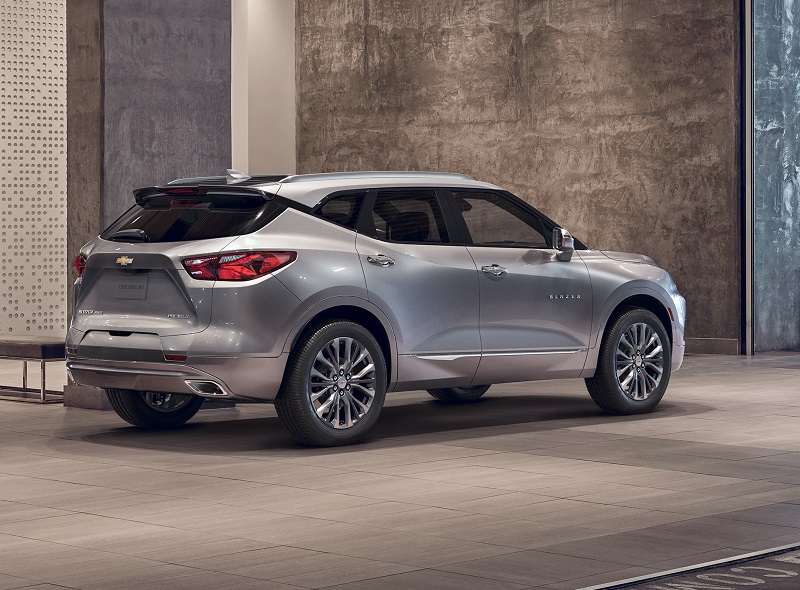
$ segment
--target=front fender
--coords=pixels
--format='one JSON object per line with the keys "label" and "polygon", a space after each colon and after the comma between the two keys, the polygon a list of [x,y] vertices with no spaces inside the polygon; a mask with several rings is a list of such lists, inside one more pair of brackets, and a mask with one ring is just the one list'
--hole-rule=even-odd
{"label": "front fender", "polygon": [[590,343],[590,347],[585,366],[581,377],[592,377],[596,371],[602,338],[606,331],[610,320],[613,314],[628,301],[635,297],[647,297],[653,299],[666,310],[672,310],[670,325],[664,327],[670,331],[673,354],[673,370],[677,370],[682,362],[684,342],[683,327],[676,307],[669,293],[658,284],[651,281],[633,281],[621,285],[604,299],[601,306],[596,312]]}

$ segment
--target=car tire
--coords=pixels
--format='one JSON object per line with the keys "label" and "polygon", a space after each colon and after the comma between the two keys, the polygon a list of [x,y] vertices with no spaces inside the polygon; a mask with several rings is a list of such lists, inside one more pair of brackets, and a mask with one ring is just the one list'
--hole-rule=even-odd
{"label": "car tire", "polygon": [[487,392],[491,385],[477,385],[479,386],[432,389],[426,390],[430,395],[436,399],[444,402],[455,403],[473,402],[479,399]]}
{"label": "car tire", "polygon": [[343,320],[333,320],[316,327],[298,344],[290,357],[282,387],[275,401],[275,405],[278,415],[291,434],[299,441],[310,446],[329,447],[348,445],[360,442],[376,422],[383,407],[387,385],[387,370],[383,351],[371,332],[357,323]]}
{"label": "car tire", "polygon": [[592,399],[601,409],[610,414],[627,415],[646,413],[655,409],[665,393],[671,375],[671,344],[664,325],[654,313],[642,308],[632,308],[625,311],[611,323],[602,341],[595,376],[584,381]]}
{"label": "car tire", "polygon": [[195,415],[205,400],[199,396],[169,393],[149,392],[115,389],[105,389],[106,394],[113,408],[122,419],[135,426],[146,429],[165,429],[174,428],[182,425]]}

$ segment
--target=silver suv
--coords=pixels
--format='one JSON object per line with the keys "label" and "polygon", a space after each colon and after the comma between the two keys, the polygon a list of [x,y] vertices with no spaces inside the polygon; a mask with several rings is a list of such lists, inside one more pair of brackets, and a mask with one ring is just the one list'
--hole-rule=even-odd
{"label": "silver suv", "polygon": [[134,192],[136,204],[77,255],[73,318],[67,340],[67,367],[76,383],[104,388],[118,415],[143,429],[180,426],[194,415],[205,398],[271,402],[294,437],[307,444],[329,446],[354,443],[363,438],[379,417],[387,392],[423,389],[442,402],[474,402],[495,383],[583,377],[593,401],[610,414],[635,414],[654,410],[683,359],[685,302],[668,273],[646,256],[589,249],[549,218],[502,188],[458,174],[393,172],[250,177],[230,171],[227,177],[184,179]]}

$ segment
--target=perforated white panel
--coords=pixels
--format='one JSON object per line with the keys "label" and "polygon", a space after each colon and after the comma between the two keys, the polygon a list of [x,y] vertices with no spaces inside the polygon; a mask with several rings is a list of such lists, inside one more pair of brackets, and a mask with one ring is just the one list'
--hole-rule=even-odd
{"label": "perforated white panel", "polygon": [[0,220],[0,334],[35,334],[59,336],[65,332],[66,308],[66,34],[65,0],[0,0]]}

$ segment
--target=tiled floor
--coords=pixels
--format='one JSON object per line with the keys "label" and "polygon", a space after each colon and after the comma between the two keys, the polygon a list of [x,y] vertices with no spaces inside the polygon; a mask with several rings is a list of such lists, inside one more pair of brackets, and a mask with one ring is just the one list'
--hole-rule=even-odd
{"label": "tiled floor", "polygon": [[204,412],[181,431],[148,433],[129,428],[112,413],[0,401],[0,588],[69,588],[272,589],[336,587],[354,589],[572,589],[800,541],[800,355],[688,358],[656,414],[639,417],[608,417],[596,410],[579,380],[495,386],[481,403],[447,407],[421,392],[392,396],[368,443],[329,451],[296,446],[281,426],[270,405]]}

